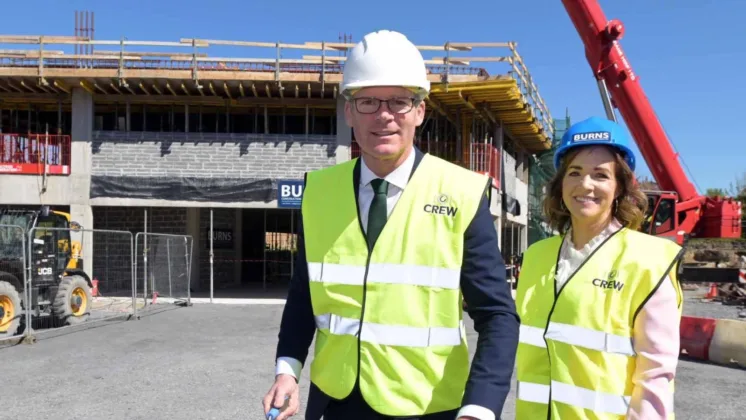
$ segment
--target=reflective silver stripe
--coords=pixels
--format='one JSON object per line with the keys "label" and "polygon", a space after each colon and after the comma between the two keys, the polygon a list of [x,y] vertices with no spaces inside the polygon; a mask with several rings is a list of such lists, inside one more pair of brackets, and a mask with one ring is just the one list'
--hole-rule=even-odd
{"label": "reflective silver stripe", "polygon": [[[455,289],[460,288],[460,269],[441,268],[408,264],[370,264],[367,279],[368,283],[397,284]],[[338,284],[362,285],[365,274],[365,266],[309,262],[308,269],[310,281]]]}
{"label": "reflective silver stripe", "polygon": [[[586,389],[572,385],[562,383],[555,381],[551,381],[551,396],[552,400],[573,406],[590,410],[597,413],[610,413],[620,415],[626,415],[630,403],[631,397],[627,396],[615,395]],[[517,385],[517,398],[523,401],[546,404],[549,404],[550,390],[550,386],[541,384],[519,381]]]}
{"label": "reflective silver stripe", "polygon": [[[631,338],[616,335],[562,323],[550,322],[549,326],[546,333],[546,338],[559,342],[604,352],[634,356],[635,354]],[[546,344],[544,340],[544,329],[525,325],[520,325],[519,341],[523,343],[545,348]]]}
{"label": "reflective silver stripe", "polygon": [[631,338],[607,333],[582,327],[559,323],[554,322],[550,322],[546,334],[546,338],[560,342],[603,352],[631,356],[636,356]]}
{"label": "reflective silver stripe", "polygon": [[517,381],[517,398],[524,401],[537,403],[548,404],[550,393],[550,386],[548,385]]}
{"label": "reflective silver stripe", "polygon": [[318,329],[327,330],[332,334],[339,335],[356,335],[359,329],[360,323],[358,319],[346,318],[327,313],[315,317],[316,326]]}
{"label": "reflective silver stripe", "polygon": [[[387,325],[365,322],[362,326],[361,341],[384,345],[392,346],[423,347],[443,345],[449,345],[453,346],[460,345],[465,334],[463,322],[460,323],[460,327],[456,328],[435,327],[425,328],[391,325]],[[315,317],[316,325],[319,330],[328,330],[330,334],[339,335],[356,335],[359,329],[360,323],[358,319],[347,318],[332,314],[323,314]]]}
{"label": "reflective silver stripe", "polygon": [[542,328],[535,327],[521,324],[519,330],[519,342],[539,347],[546,348],[546,343],[543,337],[544,333],[544,329]]}
{"label": "reflective silver stripe", "polygon": [[363,286],[365,271],[365,266],[359,266],[335,264],[310,262],[307,264],[308,268],[309,280],[312,282],[319,282],[354,285]]}
{"label": "reflective silver stripe", "polygon": [[[604,332],[562,323],[550,322],[546,332],[546,338],[555,341],[599,351],[609,353],[630,356],[636,356],[631,338],[607,333]],[[520,325],[519,342],[545,348],[546,344],[544,340],[544,330],[540,328],[524,325]]]}
{"label": "reflective silver stripe", "polygon": [[554,381],[551,382],[551,395],[553,400],[564,403],[569,405],[586,409],[596,412],[601,412],[610,413],[618,415],[625,415],[629,408],[631,397],[627,396],[608,394]]}

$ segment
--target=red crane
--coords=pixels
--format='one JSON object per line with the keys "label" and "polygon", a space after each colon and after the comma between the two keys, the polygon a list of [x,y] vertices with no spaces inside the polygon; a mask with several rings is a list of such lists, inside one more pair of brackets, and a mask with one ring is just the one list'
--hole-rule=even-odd
{"label": "red crane", "polygon": [[642,230],[650,234],[669,237],[682,245],[685,236],[715,238],[737,238],[741,236],[741,203],[731,198],[708,197],[700,195],[685,174],[668,137],[640,84],[638,76],[634,71],[619,42],[624,34],[624,25],[617,19],[608,22],[597,0],[561,0],[584,44],[586,57],[598,82],[608,117],[616,121],[613,105],[619,110],[643,157],[662,191],[646,191],[650,207]]}

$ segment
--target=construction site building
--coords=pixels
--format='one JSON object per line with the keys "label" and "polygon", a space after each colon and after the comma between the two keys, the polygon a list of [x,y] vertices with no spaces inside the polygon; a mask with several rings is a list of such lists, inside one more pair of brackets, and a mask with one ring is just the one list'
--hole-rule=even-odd
{"label": "construction site building", "polygon": [[535,153],[531,157],[529,163],[528,221],[528,225],[527,246],[558,233],[549,226],[543,216],[543,201],[547,194],[548,190],[548,185],[552,178],[556,173],[554,166],[554,154],[560,143],[562,137],[571,125],[571,119],[568,111],[565,118],[554,119],[553,145],[551,149]]}
{"label": "construction site building", "polygon": [[[194,239],[190,282],[196,296],[207,289],[212,267],[216,296],[223,289],[252,285],[287,285],[292,269],[299,201],[304,173],[352,159],[360,155],[352,131],[344,121],[344,99],[338,93],[346,54],[353,42],[306,42],[301,44],[195,39],[164,41],[93,40],[83,36],[1,36],[0,46],[14,46],[0,52],[0,202],[5,206],[36,207],[42,204],[70,212],[74,221],[87,228],[191,235]],[[527,247],[529,219],[529,170],[533,155],[551,150],[555,128],[553,119],[514,43],[445,43],[441,45],[420,45],[432,84],[425,121],[417,132],[416,145],[423,151],[493,177],[493,214],[503,253],[508,264]],[[210,233],[214,255],[210,258]]]}

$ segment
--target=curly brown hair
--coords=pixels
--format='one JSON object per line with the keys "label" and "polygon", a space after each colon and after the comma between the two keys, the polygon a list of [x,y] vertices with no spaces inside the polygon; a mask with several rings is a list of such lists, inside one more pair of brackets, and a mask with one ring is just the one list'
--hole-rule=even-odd
{"label": "curly brown hair", "polygon": [[[613,204],[612,214],[622,225],[633,230],[639,229],[643,220],[648,207],[647,197],[640,189],[635,179],[634,173],[621,154],[614,151],[618,199]],[[559,169],[547,185],[547,193],[543,201],[543,211],[549,225],[564,235],[570,227],[571,216],[562,199],[562,182],[570,163],[584,147],[580,147],[567,153],[563,158]]]}

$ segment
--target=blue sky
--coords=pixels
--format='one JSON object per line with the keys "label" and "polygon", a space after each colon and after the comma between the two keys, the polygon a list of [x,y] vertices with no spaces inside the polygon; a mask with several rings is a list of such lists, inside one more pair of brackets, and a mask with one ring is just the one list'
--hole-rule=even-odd
{"label": "blue sky", "polygon": [[[75,9],[95,11],[96,39],[164,40],[173,41],[187,37],[274,42],[338,41],[340,33],[351,34],[356,42],[365,33],[378,29],[391,29],[403,32],[415,43],[441,45],[445,42],[496,42],[515,41],[553,116],[562,117],[568,108],[573,121],[604,113],[596,85],[584,55],[584,48],[560,0],[531,0],[446,2],[442,0],[362,3],[356,13],[350,1],[269,1],[261,4],[256,1],[217,0],[193,2],[182,0],[81,1],[27,0],[3,3],[3,34],[73,35]],[[710,187],[727,187],[746,170],[746,136],[742,127],[746,88],[741,76],[746,65],[746,24],[746,3],[742,0],[600,0],[601,5],[608,18],[618,18],[626,25],[626,33],[622,45],[645,91],[685,165],[685,170],[701,192]],[[245,49],[231,48],[222,51],[211,48],[209,54],[246,55]],[[650,174],[645,165],[637,172]],[[498,51],[483,49],[482,55]],[[113,51],[117,47],[96,47]],[[15,45],[3,48],[27,48]]]}

